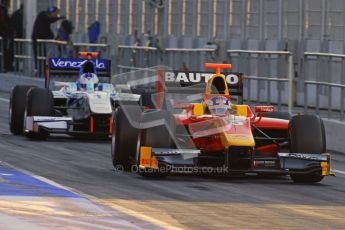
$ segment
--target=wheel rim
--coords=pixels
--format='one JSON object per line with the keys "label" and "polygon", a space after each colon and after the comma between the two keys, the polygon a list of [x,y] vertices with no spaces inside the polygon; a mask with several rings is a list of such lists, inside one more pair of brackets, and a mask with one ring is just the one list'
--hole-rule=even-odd
{"label": "wheel rim", "polygon": [[12,100],[10,99],[9,109],[8,118],[9,125],[11,126],[12,120],[12,108],[11,104]]}
{"label": "wheel rim", "polygon": [[13,87],[10,95],[9,107],[8,118],[8,120],[10,129],[11,129],[12,119],[12,104],[13,98],[12,100],[13,96],[13,93],[14,95],[13,90],[14,90]]}
{"label": "wheel rim", "polygon": [[116,136],[116,119],[113,119],[113,123],[112,134],[112,139],[111,150],[111,154],[114,161],[115,156],[115,152]]}
{"label": "wheel rim", "polygon": [[26,131],[26,121],[27,115],[27,111],[25,108],[24,112],[23,127],[23,132],[25,135]]}

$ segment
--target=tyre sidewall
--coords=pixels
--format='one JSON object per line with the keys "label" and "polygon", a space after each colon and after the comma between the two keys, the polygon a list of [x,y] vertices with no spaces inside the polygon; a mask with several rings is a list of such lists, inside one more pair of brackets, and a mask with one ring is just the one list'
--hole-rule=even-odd
{"label": "tyre sidewall", "polygon": [[38,132],[38,133],[25,130],[26,126],[26,117],[31,116],[53,116],[54,114],[54,100],[52,92],[48,89],[40,88],[32,88],[28,91],[27,96],[26,107],[25,107],[23,127],[24,131],[26,137],[33,140],[42,140],[46,139],[49,135],[49,133],[47,132]]}
{"label": "tyre sidewall", "polygon": [[31,89],[35,87],[36,86],[22,85],[16,85],[12,90],[10,95],[9,110],[9,124],[10,130],[13,134],[18,135],[24,134],[23,133],[24,115],[26,106],[27,96],[27,95],[30,90]]}
{"label": "tyre sidewall", "polygon": [[[126,170],[130,169],[131,165],[135,163],[136,155],[137,142],[139,134],[139,129],[138,125],[140,124],[141,116],[141,111],[139,106],[131,106],[121,106],[116,109],[113,114],[112,146],[111,148],[112,162],[114,167],[122,167]],[[135,122],[136,124],[132,123]]]}
{"label": "tyre sidewall", "polygon": [[[289,124],[289,136],[290,152],[294,153],[315,154],[323,154],[326,150],[326,145],[325,132],[323,122],[318,116],[312,115],[300,115],[292,118]],[[301,174],[291,175],[292,180],[296,183],[315,183],[321,181],[323,178],[321,171],[319,173]]]}

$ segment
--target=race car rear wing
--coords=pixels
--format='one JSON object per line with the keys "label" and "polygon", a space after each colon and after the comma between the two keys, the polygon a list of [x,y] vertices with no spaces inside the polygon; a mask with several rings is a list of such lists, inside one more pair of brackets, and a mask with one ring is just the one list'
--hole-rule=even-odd
{"label": "race car rear wing", "polygon": [[[166,71],[160,74],[165,76],[159,76],[164,79],[165,87],[168,92],[174,92],[183,94],[184,93],[190,93],[190,89],[196,92],[204,92],[209,78],[215,74],[211,72],[181,71]],[[243,97],[243,82],[244,74],[240,73],[230,72],[223,72],[226,79],[228,86],[230,96],[236,96]]]}
{"label": "race car rear wing", "polygon": [[[214,75],[214,73],[210,72],[182,71],[175,71],[160,69],[156,69],[154,74],[151,75],[144,72],[145,74],[134,73],[134,75],[138,77],[121,84],[127,84],[130,88],[132,93],[138,94],[142,95],[143,104],[149,105],[154,108],[158,105],[162,106],[160,102],[162,98],[162,93],[172,94],[189,95],[194,94],[196,95],[205,93],[205,90],[207,85],[208,79]],[[228,84],[229,94],[237,99],[237,103],[243,104],[243,85],[244,73],[226,72],[224,74]],[[140,79],[143,75],[148,77]]]}
{"label": "race car rear wing", "polygon": [[[50,80],[52,76],[78,76],[80,73],[80,69],[82,65],[85,61],[88,61],[84,58],[49,58],[45,73],[45,87],[49,89]],[[111,76],[111,61],[107,59],[91,59],[91,61],[93,61],[96,68],[97,75],[100,77],[105,77],[110,78]]]}

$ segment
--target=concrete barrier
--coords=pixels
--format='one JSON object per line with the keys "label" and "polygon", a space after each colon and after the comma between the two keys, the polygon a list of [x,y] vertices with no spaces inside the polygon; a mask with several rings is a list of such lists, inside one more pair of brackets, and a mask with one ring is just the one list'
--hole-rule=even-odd
{"label": "concrete barrier", "polygon": [[325,130],[327,142],[327,148],[328,150],[337,152],[341,153],[345,153],[345,122],[343,122],[335,120],[327,119],[323,119],[325,127]]}
{"label": "concrete barrier", "polygon": [[34,78],[22,76],[10,73],[5,73],[7,74],[1,73],[0,74],[0,91],[9,93],[14,86],[19,84],[22,85],[35,85],[40,87],[44,87],[44,79],[42,78]]}

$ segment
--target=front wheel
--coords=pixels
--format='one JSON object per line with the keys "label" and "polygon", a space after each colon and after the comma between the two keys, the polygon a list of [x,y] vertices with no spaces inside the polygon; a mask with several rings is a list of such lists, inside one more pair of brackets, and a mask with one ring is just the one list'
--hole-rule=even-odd
{"label": "front wheel", "polygon": [[[295,153],[306,153],[321,154],[326,151],[326,143],[324,126],[322,120],[318,116],[312,115],[302,115],[298,116],[294,116],[291,120],[289,124],[289,132],[290,148],[290,152]],[[296,183],[315,183],[320,182],[323,178],[321,170],[320,172],[307,174],[296,174],[290,176],[292,180]]]}
{"label": "front wheel", "polygon": [[136,106],[127,105],[118,107],[113,114],[112,142],[111,149],[112,162],[113,166],[117,169],[122,168],[129,171],[132,165],[135,160],[137,144],[139,133],[139,128],[141,117],[141,113],[140,107]]}
{"label": "front wheel", "polygon": [[22,135],[23,133],[24,115],[27,98],[27,94],[30,89],[34,87],[35,86],[23,85],[16,85],[11,92],[9,107],[9,124],[11,133],[15,135]]}
{"label": "front wheel", "polygon": [[[24,118],[24,124],[25,124],[27,115],[28,116],[53,116],[54,114],[54,101],[52,92],[50,90],[42,88],[31,88],[28,92],[27,96],[27,100]],[[34,132],[30,131],[26,131],[25,136],[30,139],[34,139],[38,140],[45,139],[49,136],[49,133],[45,131]]]}

